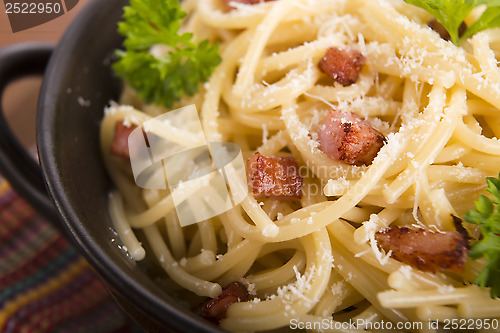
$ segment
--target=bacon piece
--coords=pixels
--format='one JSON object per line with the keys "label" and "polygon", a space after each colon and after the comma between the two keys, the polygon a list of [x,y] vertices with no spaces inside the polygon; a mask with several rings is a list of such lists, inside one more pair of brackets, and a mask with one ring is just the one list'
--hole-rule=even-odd
{"label": "bacon piece", "polygon": [[318,66],[323,72],[344,86],[348,86],[356,82],[360,72],[365,62],[365,58],[359,51],[351,49],[349,50],[341,49],[334,47],[330,47],[326,52],[323,58],[319,62]]}
{"label": "bacon piece", "polygon": [[320,148],[328,157],[353,165],[370,165],[378,152],[385,142],[385,137],[378,131],[371,126],[369,122],[350,112],[343,112],[336,110],[331,110],[327,117],[320,128],[319,137]]}
{"label": "bacon piece", "polygon": [[249,296],[245,286],[241,283],[236,281],[228,285],[217,298],[208,300],[202,303],[193,309],[193,311],[205,319],[217,325],[219,324],[221,320],[225,318],[226,312],[229,306],[237,302],[248,301]]}
{"label": "bacon piece", "polygon": [[266,2],[277,1],[275,0],[223,0],[224,3],[228,9],[234,9],[236,8],[230,5],[231,2],[252,5],[258,4],[262,2]]}
{"label": "bacon piece", "polygon": [[[441,36],[442,39],[449,41],[451,40],[451,37],[449,33],[444,26],[435,19],[430,20],[427,25]],[[460,26],[459,27],[459,37],[460,37],[466,32],[467,28],[466,22],[462,22]]]}
{"label": "bacon piece", "polygon": [[129,127],[125,126],[122,121],[118,121],[115,126],[115,133],[113,141],[111,147],[111,153],[118,156],[129,159],[130,157],[128,138],[131,133],[137,126],[133,125]]}
{"label": "bacon piece", "polygon": [[278,199],[300,199],[302,196],[302,191],[303,179],[299,172],[299,168],[296,160],[292,157],[266,157],[257,152],[247,160],[247,175],[249,190],[253,193],[256,198],[266,197],[270,197]]}
{"label": "bacon piece", "polygon": [[421,229],[412,229],[405,227],[391,227],[378,232],[375,235],[379,245],[386,251],[392,251],[391,257],[404,263],[410,265],[423,271],[435,272],[439,270],[454,272],[462,272],[468,256],[469,244],[469,237],[466,231],[462,228],[465,234],[460,231],[438,232],[429,231]]}
{"label": "bacon piece", "polygon": [[467,231],[463,226],[463,222],[462,219],[454,215],[451,215],[453,220],[454,226],[457,232],[459,232],[462,236],[465,239],[469,242],[471,239],[471,237]]}

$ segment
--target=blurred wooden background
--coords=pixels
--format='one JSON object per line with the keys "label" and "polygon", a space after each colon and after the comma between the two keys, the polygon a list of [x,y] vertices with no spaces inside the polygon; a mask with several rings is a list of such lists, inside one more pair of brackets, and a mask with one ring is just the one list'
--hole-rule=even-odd
{"label": "blurred wooden background", "polygon": [[[35,143],[35,114],[39,89],[40,89],[41,77],[27,77],[16,81],[9,85],[2,96],[2,104],[8,120],[16,135],[25,147],[33,147]],[[56,44],[70,23],[89,0],[80,0],[75,8],[60,17],[39,26],[26,30],[15,33],[12,32],[7,15],[5,12],[4,2],[0,0],[0,48],[13,44],[21,42],[38,41],[44,41]]]}

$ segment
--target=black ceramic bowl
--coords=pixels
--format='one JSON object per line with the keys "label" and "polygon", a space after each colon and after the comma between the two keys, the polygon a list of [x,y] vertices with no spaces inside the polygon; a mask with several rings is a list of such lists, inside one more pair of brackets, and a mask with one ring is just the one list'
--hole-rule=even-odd
{"label": "black ceramic bowl", "polygon": [[[42,83],[37,118],[37,139],[41,173],[36,164],[20,147],[11,136],[4,123],[0,124],[0,170],[20,193],[46,216],[53,220],[60,218],[64,230],[76,246],[105,281],[110,291],[131,315],[149,331],[164,331],[168,329],[184,332],[216,332],[220,330],[182,307],[177,300],[160,289],[144,271],[121,251],[108,213],[107,196],[111,185],[101,159],[99,147],[99,128],[104,108],[110,101],[119,97],[120,82],[114,77],[110,67],[114,50],[121,47],[122,38],[117,34],[117,22],[121,18],[123,6],[127,4],[127,0],[94,0],[87,5],[69,28],[53,52],[45,45],[34,44],[17,46],[0,51],[0,93],[10,80],[20,75],[41,72],[49,59]],[[45,181],[51,200],[45,196],[44,184],[41,175]],[[52,203],[56,206],[57,212],[53,209]]]}

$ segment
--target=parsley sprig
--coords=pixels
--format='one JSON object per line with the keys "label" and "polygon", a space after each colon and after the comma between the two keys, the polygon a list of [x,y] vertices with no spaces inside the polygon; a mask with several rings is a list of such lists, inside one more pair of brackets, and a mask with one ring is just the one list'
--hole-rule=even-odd
{"label": "parsley sprig", "polygon": [[[496,27],[500,27],[500,0],[403,0],[406,2],[421,8],[425,10],[435,17],[437,21],[443,25],[450,35],[452,42],[459,47],[462,41],[483,30]],[[462,36],[459,36],[459,28],[462,23],[474,8],[481,5],[487,6],[482,14],[465,32]]]}
{"label": "parsley sprig", "polygon": [[[130,5],[124,8],[123,20],[118,24],[118,32],[125,37],[124,45],[126,50],[117,50],[118,61],[112,65],[115,73],[131,85],[145,101],[170,107],[173,103],[181,98],[184,94],[193,95],[197,92],[200,83],[207,81],[215,68],[221,61],[218,51],[218,46],[211,44],[206,40],[198,44],[193,41],[193,35],[188,33],[180,34],[181,20],[187,15],[182,10],[178,0],[131,0]],[[166,45],[168,49],[167,55],[160,57],[155,56],[149,52],[151,47],[158,44]]]}
{"label": "parsley sprig", "polygon": [[486,191],[491,194],[491,199],[482,194],[475,203],[476,210],[471,210],[466,213],[464,217],[465,221],[481,226],[482,238],[475,242],[472,246],[469,255],[472,259],[484,257],[487,259],[487,264],[475,279],[475,283],[482,287],[490,287],[490,294],[492,298],[500,296],[500,196],[500,172],[498,178],[491,177],[487,177],[487,186]]}

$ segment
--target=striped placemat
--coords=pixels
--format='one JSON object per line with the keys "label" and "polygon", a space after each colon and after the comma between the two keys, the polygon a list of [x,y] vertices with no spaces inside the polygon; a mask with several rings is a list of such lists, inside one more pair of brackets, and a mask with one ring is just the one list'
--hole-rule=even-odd
{"label": "striped placemat", "polygon": [[107,292],[87,262],[76,250],[49,222],[42,218],[21,198],[11,189],[6,181],[0,179],[0,332],[72,332],[143,332],[140,326],[124,313]]}

